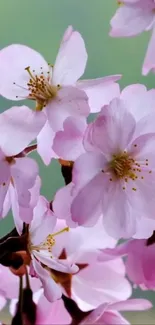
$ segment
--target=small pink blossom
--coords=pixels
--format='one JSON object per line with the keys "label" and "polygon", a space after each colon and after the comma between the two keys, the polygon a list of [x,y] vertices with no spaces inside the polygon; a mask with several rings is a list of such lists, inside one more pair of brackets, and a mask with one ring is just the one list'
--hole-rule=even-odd
{"label": "small pink blossom", "polygon": [[19,215],[22,220],[29,223],[32,218],[33,214],[33,209],[36,203],[37,199],[37,192],[35,193],[36,199],[31,203],[31,190],[35,184],[38,173],[38,166],[36,162],[32,158],[24,157],[18,158],[11,156],[6,156],[0,149],[0,214],[3,218],[5,216],[10,208],[11,204],[14,203],[11,199],[10,192],[11,190],[13,197],[14,195],[13,201],[15,200],[16,204],[18,204],[19,211]]}
{"label": "small pink blossom", "polygon": [[151,302],[145,299],[129,299],[127,300],[118,302],[110,304],[105,304],[101,305],[96,309],[91,312],[81,323],[80,321],[80,325],[89,324],[95,324],[110,325],[114,324],[123,325],[130,325],[130,323],[118,312],[121,311],[141,311],[150,309],[152,306]]}
{"label": "small pink blossom", "polygon": [[111,21],[111,28],[110,35],[113,37],[131,37],[141,33],[144,31],[153,30],[150,42],[148,47],[143,66],[142,71],[143,75],[147,75],[150,70],[155,71],[155,61],[154,57],[155,45],[155,4],[154,0],[123,0],[120,5]]}
{"label": "small pink blossom", "polygon": [[[125,267],[126,265],[126,272],[128,276],[132,283],[138,286],[143,290],[155,290],[155,251],[154,244],[149,244],[148,240],[138,240],[134,239],[119,245],[113,249],[104,249],[100,256],[98,260],[104,261],[107,259],[109,260],[111,255],[112,260],[115,257],[126,256]],[[107,255],[109,257],[106,257],[106,253]]]}
{"label": "small pink blossom", "polygon": [[[78,271],[78,267],[74,264],[66,259],[60,259],[53,254],[54,250],[57,245],[57,238],[62,236],[63,232],[68,232],[68,227],[63,228],[59,231],[55,231],[56,222],[56,218],[50,208],[50,205],[44,197],[40,196],[37,204],[34,210],[33,218],[29,227],[29,233],[28,250],[31,256],[32,261],[31,274],[33,270],[33,272],[41,281],[44,289],[44,293],[47,299],[52,302],[60,298],[62,294],[61,288],[53,279],[50,274],[50,269],[65,273],[74,273]],[[17,210],[14,210],[14,216],[17,229],[20,235],[21,234],[23,226]],[[41,267],[43,263],[45,267]]]}
{"label": "small pink blossom", "polygon": [[136,232],[136,219],[140,216],[148,217],[154,219],[154,208],[155,210],[154,191],[155,183],[154,162],[155,156],[152,149],[155,143],[155,133],[142,134],[142,129],[139,136],[136,131],[136,123],[134,118],[126,108],[123,101],[118,99],[114,99],[109,106],[104,107],[95,122],[89,125],[85,134],[84,145],[86,152],[75,161],[73,170],[74,198],[71,207],[72,220],[81,225],[91,226],[96,223],[99,216],[103,213],[103,222],[106,229],[109,234],[117,238],[133,236]]}

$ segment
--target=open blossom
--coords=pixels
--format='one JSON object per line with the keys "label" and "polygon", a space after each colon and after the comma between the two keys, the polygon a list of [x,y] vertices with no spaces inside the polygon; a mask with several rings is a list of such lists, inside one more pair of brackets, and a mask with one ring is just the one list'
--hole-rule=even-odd
{"label": "open blossom", "polygon": [[82,155],[75,161],[73,170],[74,198],[71,207],[71,211],[72,219],[80,225],[93,226],[102,212],[103,216],[103,222],[108,233],[115,237],[128,237],[133,236],[136,232],[136,219],[140,216],[154,219],[154,210],[155,206],[154,195],[155,180],[154,165],[154,161],[155,157],[152,148],[155,143],[155,133],[149,133],[143,135],[141,131],[139,137],[136,131],[136,123],[134,118],[127,110],[123,102],[118,99],[114,99],[109,106],[104,107],[95,122],[89,125],[85,135],[84,145],[87,152]]}
{"label": "open blossom", "polygon": [[[34,209],[34,213],[33,218],[29,227],[28,237],[27,250],[31,264],[31,274],[37,275],[41,281],[43,285],[45,297],[50,301],[54,301],[60,298],[62,294],[61,288],[53,279],[50,274],[50,269],[61,272],[66,273],[74,273],[78,271],[78,267],[74,264],[66,259],[59,259],[53,254],[54,248],[57,244],[57,238],[64,232],[68,232],[68,226],[58,231],[55,231],[56,221],[56,217],[50,209],[49,204],[45,198],[40,196],[37,205]],[[19,219],[18,211],[14,210],[14,217],[17,229],[20,235],[23,227],[20,217]]]}
{"label": "open blossom", "polygon": [[83,144],[83,139],[85,131],[87,127],[87,123],[85,119],[78,119],[75,117],[68,117],[64,122],[63,126],[63,130],[57,132],[53,143],[53,149],[58,156],[62,159],[70,161],[75,161],[85,150]]}
{"label": "open blossom", "polygon": [[[79,269],[75,274],[67,274],[52,270],[51,273],[56,282],[62,287],[63,294],[73,299],[82,311],[88,311],[97,307],[102,303],[107,302],[114,302],[126,299],[131,296],[131,287],[125,276],[125,270],[123,262],[120,258],[105,262],[98,262],[98,257],[100,254],[99,248],[114,247],[116,241],[107,234],[101,226],[102,220],[90,229],[83,227],[78,227],[74,229],[70,229],[68,233],[62,233],[61,236],[57,237],[57,245],[53,246],[53,254],[60,258],[67,258],[70,264],[76,264]],[[58,221],[56,226],[58,231],[65,225],[64,221]]]}
{"label": "open blossom", "polygon": [[0,81],[0,94],[8,99],[19,100],[28,98],[36,101],[36,110],[44,110],[47,118],[47,122],[38,137],[38,152],[46,164],[49,164],[51,157],[55,157],[55,153],[51,149],[53,140],[55,133],[63,128],[63,122],[68,116],[87,117],[89,113],[90,109],[88,105],[88,97],[90,108],[100,110],[101,105],[109,103],[110,100],[119,94],[119,86],[114,82],[120,78],[120,75],[115,76],[111,76],[94,80],[77,81],[84,72],[87,60],[87,54],[84,42],[79,32],[75,31],[70,25],[65,32],[56,58],[54,66],[47,63],[41,54],[26,46],[22,45],[11,45],[5,48],[0,51],[0,75],[2,79]]}
{"label": "open blossom", "polygon": [[145,58],[142,70],[143,75],[146,75],[151,70],[155,71],[155,61],[154,57],[155,45],[155,4],[154,0],[121,0],[120,5],[111,21],[111,28],[110,35],[113,37],[131,37],[141,33],[152,29],[152,34]]}

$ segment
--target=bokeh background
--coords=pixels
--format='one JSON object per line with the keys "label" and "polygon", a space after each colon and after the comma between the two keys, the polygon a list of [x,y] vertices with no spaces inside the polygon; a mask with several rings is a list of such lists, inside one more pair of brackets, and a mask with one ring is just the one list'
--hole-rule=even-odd
{"label": "bokeh background", "polygon": [[[88,64],[83,78],[94,78],[114,74],[122,74],[123,76],[120,82],[122,88],[127,85],[133,83],[143,83],[149,88],[155,88],[155,75],[150,74],[146,77],[141,76],[141,68],[150,35],[147,32],[135,38],[127,39],[113,39],[108,36],[109,28],[109,22],[117,7],[117,0],[17,0],[0,0],[0,49],[12,43],[18,43],[27,45],[42,53],[49,63],[54,63],[61,38],[68,25],[71,25],[81,33],[85,41],[88,54]],[[33,156],[38,161],[40,168],[40,173],[43,181],[42,192],[48,199],[51,199],[57,189],[64,183],[57,162],[53,161],[49,167],[45,167],[40,158],[33,154]],[[126,313],[128,319],[134,324],[155,324],[155,309],[148,312],[142,312]],[[0,237],[7,233],[13,227],[13,223],[11,215],[0,222]],[[0,111],[5,110],[14,105],[23,105],[19,102],[15,103],[0,97]],[[155,303],[155,292],[142,292],[136,289],[133,296],[149,298]],[[5,310],[0,317],[0,320],[5,320],[9,324],[8,312]],[[30,106],[32,104],[26,103]]]}

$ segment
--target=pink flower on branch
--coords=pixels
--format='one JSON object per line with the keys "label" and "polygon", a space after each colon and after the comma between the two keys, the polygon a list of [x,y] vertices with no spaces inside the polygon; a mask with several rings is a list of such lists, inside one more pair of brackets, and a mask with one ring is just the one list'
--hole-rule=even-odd
{"label": "pink flower on branch", "polygon": [[[33,212],[33,218],[29,226],[28,235],[27,251],[31,261],[31,274],[38,277],[41,281],[44,289],[44,293],[47,299],[52,302],[60,298],[62,294],[62,291],[58,284],[55,282],[55,278],[52,278],[51,274],[51,270],[57,271],[61,273],[68,273],[70,274],[78,272],[78,267],[73,263],[66,258],[59,259],[59,257],[54,254],[55,245],[57,249],[59,238],[59,236],[61,241],[63,238],[63,233],[69,231],[69,227],[64,227],[59,230],[55,229],[56,225],[56,218],[50,208],[50,205],[44,197],[40,196],[37,204]],[[18,210],[14,207],[14,216],[16,227],[20,235],[22,232],[23,224],[19,217]]]}
{"label": "pink flower on branch", "polygon": [[141,33],[144,31],[153,30],[150,42],[147,51],[143,65],[142,71],[143,75],[147,75],[151,69],[152,70],[155,71],[155,61],[154,57],[155,45],[155,4],[154,0],[121,0],[120,5],[111,21],[111,28],[110,35],[113,37],[131,37]]}
{"label": "pink flower on branch", "polygon": [[[155,260],[154,235],[147,240],[142,239],[142,240],[133,239],[121,244],[116,247],[112,249],[104,249],[99,257],[100,261],[110,260],[111,259],[120,257],[125,256],[125,264],[127,276],[134,285],[139,286],[143,290],[155,290]],[[150,241],[153,240],[152,244]]]}
{"label": "pink flower on branch", "polygon": [[25,106],[20,107],[13,107],[0,114],[0,126],[1,130],[0,145],[0,166],[1,164],[0,173],[0,215],[5,216],[13,203],[11,197],[11,192],[14,193],[13,196],[19,207],[19,214],[23,221],[29,223],[33,215],[33,209],[36,204],[38,197],[37,191],[35,190],[33,203],[31,199],[31,190],[35,185],[39,170],[36,162],[31,158],[25,157],[25,149],[37,136],[45,122],[45,116],[43,112],[34,112]]}
{"label": "pink flower on branch", "polygon": [[154,200],[155,178],[154,166],[155,156],[152,150],[155,143],[155,133],[142,134],[142,129],[139,130],[140,136],[136,133],[136,123],[134,118],[127,110],[122,100],[114,99],[109,106],[104,107],[94,123],[89,125],[85,135],[84,145],[87,152],[80,156],[75,162],[73,170],[74,198],[71,207],[72,220],[81,225],[91,226],[96,223],[99,216],[103,213],[103,222],[109,234],[117,238],[133,236],[136,232],[136,218],[142,215],[147,218],[154,218],[155,201]]}

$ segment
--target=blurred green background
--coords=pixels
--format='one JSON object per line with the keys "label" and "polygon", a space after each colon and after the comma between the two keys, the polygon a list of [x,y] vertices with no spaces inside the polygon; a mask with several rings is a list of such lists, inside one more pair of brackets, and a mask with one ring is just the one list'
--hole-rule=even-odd
{"label": "blurred green background", "polygon": [[[141,74],[142,64],[150,35],[146,33],[135,38],[127,39],[113,39],[108,36],[109,28],[109,22],[117,7],[117,0],[24,0],[0,0],[0,49],[12,43],[19,43],[27,45],[42,53],[48,62],[54,63],[61,38],[68,25],[71,25],[81,33],[85,41],[88,54],[88,64],[83,78],[92,78],[104,76],[112,74],[122,74],[123,76],[120,82],[121,88],[132,83],[143,83],[149,88],[155,87],[155,76],[152,74],[144,78]],[[47,198],[51,199],[56,190],[64,183],[58,165],[54,160],[48,168],[44,166],[40,158],[33,155],[38,161],[43,182],[42,192]],[[154,310],[149,312],[137,313],[128,313],[127,317],[134,324],[155,324],[155,319]],[[2,236],[13,227],[13,223],[10,215],[0,223],[0,236]],[[16,103],[0,98],[0,111],[7,109],[15,104],[20,105],[20,101]],[[146,297],[155,301],[155,294],[138,290],[134,295],[138,297]]]}

